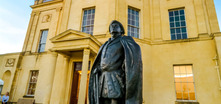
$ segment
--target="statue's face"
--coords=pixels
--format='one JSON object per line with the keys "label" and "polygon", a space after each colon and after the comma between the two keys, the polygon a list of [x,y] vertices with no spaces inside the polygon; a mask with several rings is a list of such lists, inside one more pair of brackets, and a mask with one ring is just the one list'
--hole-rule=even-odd
{"label": "statue's face", "polygon": [[115,35],[121,33],[122,31],[120,25],[117,23],[113,23],[112,25],[111,23],[110,30],[111,35]]}

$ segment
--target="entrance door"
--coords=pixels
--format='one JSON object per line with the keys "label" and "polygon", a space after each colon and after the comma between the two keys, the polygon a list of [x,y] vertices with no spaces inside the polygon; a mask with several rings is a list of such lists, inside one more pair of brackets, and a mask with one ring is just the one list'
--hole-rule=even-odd
{"label": "entrance door", "polygon": [[[82,66],[82,62],[74,62],[74,70],[72,84],[72,89],[71,93],[70,104],[77,104],[78,102],[79,89],[80,85],[81,78]],[[87,84],[89,81],[89,75],[90,71],[88,69]],[[87,89],[84,90],[87,90],[88,88],[88,83],[87,85]],[[90,68],[90,64],[89,62],[89,66]],[[84,103],[86,104],[87,101]],[[88,98],[85,99],[86,101],[87,99]]]}

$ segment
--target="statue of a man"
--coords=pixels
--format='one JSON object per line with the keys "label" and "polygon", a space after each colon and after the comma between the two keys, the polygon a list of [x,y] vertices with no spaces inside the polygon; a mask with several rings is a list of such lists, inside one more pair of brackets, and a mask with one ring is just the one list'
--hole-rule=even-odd
{"label": "statue of a man", "polygon": [[134,41],[132,37],[128,36],[122,36],[125,32],[122,24],[115,20],[113,21],[112,21],[109,27],[109,31],[112,37],[106,42],[101,46],[93,65],[91,71],[90,79],[89,84],[89,104],[142,104],[142,68],[141,51],[139,45]]}

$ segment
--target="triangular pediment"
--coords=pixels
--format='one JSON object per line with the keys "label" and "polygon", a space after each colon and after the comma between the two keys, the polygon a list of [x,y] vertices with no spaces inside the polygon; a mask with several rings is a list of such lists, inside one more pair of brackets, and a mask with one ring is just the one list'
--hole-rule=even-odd
{"label": "triangular pediment", "polygon": [[61,33],[54,37],[50,39],[52,42],[61,41],[70,40],[77,39],[88,38],[92,36],[89,34],[74,30],[70,29],[69,30],[65,30],[67,31]]}

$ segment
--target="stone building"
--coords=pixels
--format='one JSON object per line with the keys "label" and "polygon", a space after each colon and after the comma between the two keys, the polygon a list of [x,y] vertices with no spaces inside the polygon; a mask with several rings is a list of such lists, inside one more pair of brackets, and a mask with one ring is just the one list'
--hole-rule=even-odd
{"label": "stone building", "polygon": [[4,82],[2,93],[10,92],[10,102],[16,102],[20,99],[35,99],[36,104],[88,104],[87,91],[90,69],[100,47],[110,36],[108,31],[109,25],[112,20],[117,20],[122,23],[126,31],[126,35],[133,36],[135,41],[141,46],[143,65],[143,104],[150,104],[221,104],[221,77],[220,73],[221,45],[221,33],[219,29],[218,22],[213,0],[36,0],[34,5],[31,6],[32,12],[23,47],[22,52],[9,54],[0,55],[0,77]]}

